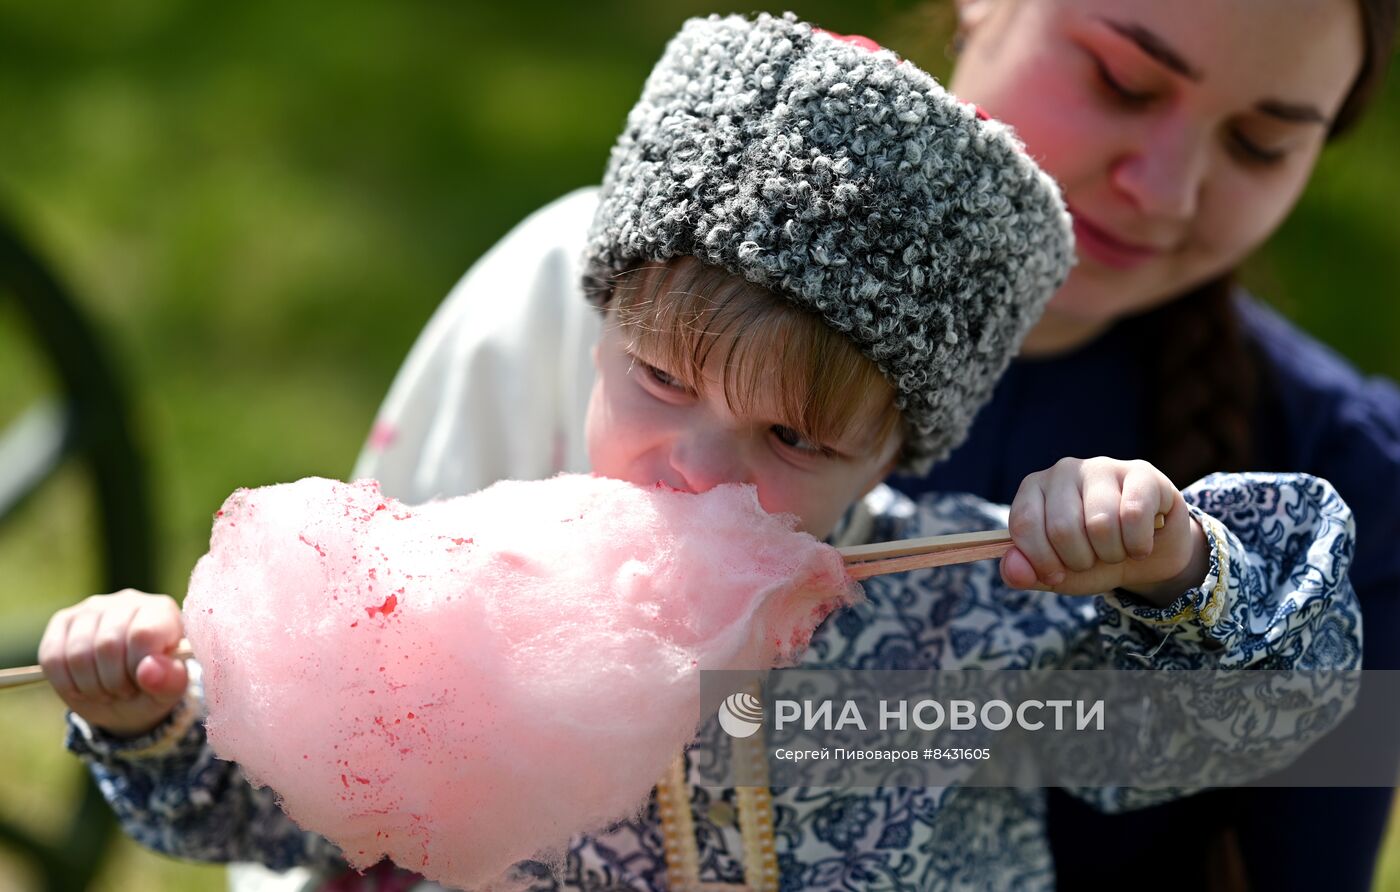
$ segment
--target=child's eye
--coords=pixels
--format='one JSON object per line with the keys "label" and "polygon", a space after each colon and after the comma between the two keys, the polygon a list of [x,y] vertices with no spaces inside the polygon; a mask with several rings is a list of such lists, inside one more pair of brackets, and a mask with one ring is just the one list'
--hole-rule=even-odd
{"label": "child's eye", "polygon": [[830,450],[825,447],[803,438],[797,431],[787,426],[774,424],[770,429],[774,436],[787,447],[799,452],[816,456],[828,456],[832,454]]}
{"label": "child's eye", "polygon": [[662,387],[679,391],[687,391],[686,387],[682,381],[658,368],[638,359],[637,363],[649,377]]}

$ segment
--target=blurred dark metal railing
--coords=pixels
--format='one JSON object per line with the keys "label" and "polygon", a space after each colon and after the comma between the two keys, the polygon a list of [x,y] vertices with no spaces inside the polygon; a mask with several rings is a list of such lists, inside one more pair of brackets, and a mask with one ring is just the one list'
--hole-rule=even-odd
{"label": "blurred dark metal railing", "polygon": [[[0,297],[15,300],[32,337],[49,361],[58,385],[58,396],[38,401],[0,434],[0,524],[4,521],[69,459],[85,465],[95,507],[96,537],[101,550],[101,590],[112,591],[127,587],[155,591],[155,545],[145,463],[131,430],[128,399],[111,357],[69,293],[19,237],[11,222],[0,215]],[[89,777],[71,810],[71,822],[58,839],[46,839],[11,822],[0,820],[0,844],[27,861],[50,892],[79,892],[89,888],[112,839],[116,821]],[[36,663],[37,642],[0,641],[0,666]]]}

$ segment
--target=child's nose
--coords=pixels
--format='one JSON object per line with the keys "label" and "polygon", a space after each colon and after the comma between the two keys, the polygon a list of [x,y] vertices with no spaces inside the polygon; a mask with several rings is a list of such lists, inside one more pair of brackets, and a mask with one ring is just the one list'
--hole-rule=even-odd
{"label": "child's nose", "polygon": [[672,448],[670,459],[672,467],[683,480],[687,489],[692,492],[701,493],[723,483],[750,482],[738,444],[733,442],[733,438],[722,433],[704,432],[694,432],[678,438]]}

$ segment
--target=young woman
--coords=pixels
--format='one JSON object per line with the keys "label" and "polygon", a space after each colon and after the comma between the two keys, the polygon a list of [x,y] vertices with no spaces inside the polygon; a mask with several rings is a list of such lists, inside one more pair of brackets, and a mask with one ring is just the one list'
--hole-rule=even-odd
{"label": "young woman", "polygon": [[[1381,83],[1395,36],[1395,0],[1162,4],[1137,0],[966,0],[959,4],[961,49],[949,89],[1015,127],[1031,153],[1060,184],[1074,219],[1079,262],[1055,297],[963,447],[926,478],[897,481],[908,492],[961,489],[998,501],[1013,498],[1020,476],[1061,455],[1143,455],[1181,484],[1214,470],[1298,470],[1331,479],[1355,511],[1360,535],[1352,574],[1366,621],[1365,667],[1400,669],[1400,509],[1400,393],[1387,381],[1364,379],[1332,353],[1233,286],[1232,271],[1281,224],[1303,189],[1324,146],[1354,124]],[[1143,812],[1103,817],[1060,792],[1050,797],[1050,825],[1060,880],[1067,889],[1093,881],[1201,889],[1209,872],[1226,888],[1367,890],[1393,795],[1391,788],[1311,789],[1234,790]],[[1353,721],[1305,759],[1342,759],[1360,746]],[[1184,828],[1214,827],[1204,860],[1175,857]],[[1094,841],[1107,835],[1130,842],[1107,861]],[[1104,398],[1120,409],[1107,419],[1090,407]],[[1400,726],[1390,736],[1400,754]]]}

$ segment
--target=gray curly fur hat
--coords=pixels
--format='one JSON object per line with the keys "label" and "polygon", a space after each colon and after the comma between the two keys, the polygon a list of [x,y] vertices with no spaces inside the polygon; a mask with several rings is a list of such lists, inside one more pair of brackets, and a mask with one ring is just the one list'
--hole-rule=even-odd
{"label": "gray curly fur hat", "polygon": [[672,40],[648,79],[610,158],[584,262],[584,291],[597,306],[606,305],[615,274],[645,262],[689,255],[743,277],[818,315],[870,358],[893,385],[909,431],[901,458],[903,471],[923,472],[958,445],[1047,300],[1065,279],[1074,257],[1070,220],[1053,181],[1032,162],[1007,126],[979,118],[975,109],[951,96],[931,76],[889,51],[870,52],[786,15],[737,16],[691,19]]}

